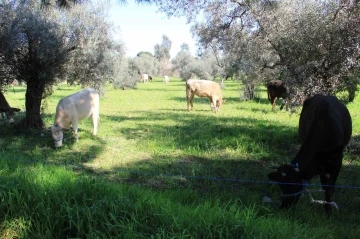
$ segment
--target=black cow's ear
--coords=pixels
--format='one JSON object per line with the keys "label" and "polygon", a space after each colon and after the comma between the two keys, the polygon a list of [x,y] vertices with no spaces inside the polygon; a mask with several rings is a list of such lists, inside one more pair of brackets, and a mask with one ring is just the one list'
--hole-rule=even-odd
{"label": "black cow's ear", "polygon": [[10,108],[14,111],[17,112],[21,111],[21,109],[17,108]]}
{"label": "black cow's ear", "polygon": [[268,176],[269,180],[278,182],[279,180],[279,173],[277,172],[271,172],[273,173],[269,173]]}

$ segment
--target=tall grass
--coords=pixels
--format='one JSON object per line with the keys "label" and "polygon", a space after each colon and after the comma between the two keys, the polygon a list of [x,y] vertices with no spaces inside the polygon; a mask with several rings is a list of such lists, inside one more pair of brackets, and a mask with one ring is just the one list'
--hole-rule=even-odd
{"label": "tall grass", "polygon": [[[76,144],[69,133],[62,149],[54,150],[51,135],[47,134],[42,138],[40,131],[19,129],[15,126],[0,125],[0,238],[359,238],[359,178],[360,170],[358,157],[359,111],[360,98],[356,98],[354,103],[348,104],[353,120],[353,139],[351,148],[346,152],[342,170],[338,180],[338,185],[350,187],[337,188],[334,199],[340,207],[340,211],[334,211],[331,217],[325,215],[321,206],[310,204],[308,197],[304,195],[295,209],[284,211],[278,209],[278,204],[262,204],[262,196],[269,196],[275,201],[281,199],[278,187],[267,180],[267,175],[270,171],[269,166],[290,161],[299,148],[297,129],[299,115],[277,110],[272,111],[264,91],[260,92],[261,99],[255,101],[240,101],[241,86],[236,82],[227,82],[223,94],[226,101],[219,113],[212,113],[207,99],[194,98],[195,109],[191,112],[186,112],[185,85],[179,80],[173,80],[168,84],[163,84],[160,78],[150,83],[140,84],[136,90],[118,90],[107,87],[105,96],[101,98],[101,121],[98,136],[91,136],[92,124],[90,119],[80,122],[80,140]],[[48,127],[52,124],[56,105],[59,99],[81,89],[61,84],[55,88],[55,93],[46,100],[43,118]],[[4,95],[13,107],[24,108],[24,87],[14,87]],[[319,179],[313,179],[311,189],[319,189]],[[323,199],[323,194],[314,192],[315,199]],[[20,112],[16,119],[23,117]]]}

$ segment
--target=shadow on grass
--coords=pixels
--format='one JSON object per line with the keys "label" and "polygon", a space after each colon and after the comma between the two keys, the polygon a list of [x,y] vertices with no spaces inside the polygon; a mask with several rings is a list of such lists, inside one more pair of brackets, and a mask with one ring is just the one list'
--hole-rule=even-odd
{"label": "shadow on grass", "polygon": [[[173,204],[189,205],[194,208],[217,199],[222,206],[236,201],[248,208],[254,207],[258,208],[258,216],[268,215],[285,218],[289,221],[299,221],[306,226],[311,224],[305,220],[312,214],[322,214],[322,206],[310,204],[308,198],[302,197],[297,207],[299,211],[273,211],[266,205],[262,205],[262,196],[269,196],[275,200],[280,199],[281,195],[278,186],[267,180],[267,175],[271,170],[268,166],[285,162],[295,154],[298,146],[297,129],[293,127],[285,127],[273,121],[251,119],[243,117],[219,117],[213,114],[202,115],[171,111],[165,114],[151,113],[139,117],[106,116],[111,123],[129,120],[136,122],[135,127],[121,127],[113,134],[119,134],[128,139],[138,139],[162,144],[170,153],[155,152],[143,160],[112,168],[108,170],[96,169],[87,165],[104,150],[105,141],[97,137],[92,137],[88,130],[80,131],[81,140],[86,138],[89,143],[85,150],[77,149],[71,137],[61,149],[55,150],[51,147],[54,143],[50,135],[41,138],[39,132],[31,130],[15,134],[12,127],[0,127],[5,136],[0,139],[0,148],[7,153],[6,158],[13,170],[17,169],[16,163],[23,166],[37,164],[52,165],[69,168],[78,175],[93,176],[117,184],[133,185],[140,189],[151,190],[155,192],[191,190],[196,196],[189,199],[174,196],[166,199]],[[32,182],[31,186],[21,190],[24,195],[37,195],[31,190],[42,190],[47,193],[43,198],[53,200],[61,195],[68,195],[72,186],[88,188],[86,195],[70,194],[71,201],[76,199],[76,203],[68,202],[67,206],[71,207],[80,202],[95,198],[91,203],[106,201],[108,195],[92,192],[92,182],[82,184],[69,180],[59,184],[46,184],[45,189]],[[354,198],[360,191],[340,188],[335,191],[335,200],[346,216],[336,214],[333,225],[339,227],[339,221],[345,225],[353,225],[356,212]],[[358,164],[344,165],[339,177],[338,185],[358,185],[360,169]],[[236,157],[226,150],[230,148],[247,151],[244,157]],[[57,226],[64,230],[63,236],[76,236],[76,232],[67,231],[71,227],[66,224]],[[16,188],[23,179],[9,177],[5,179]],[[166,119],[177,120],[177,125],[168,126],[157,122]],[[135,111],[131,113],[142,115],[142,111]],[[171,153],[173,151],[181,149],[182,153]],[[119,194],[121,200],[127,196]],[[323,200],[317,193],[316,199]],[[35,198],[33,206],[38,206]],[[283,154],[283,158],[274,158]],[[20,211],[16,216],[23,215]],[[32,215],[42,215],[40,212]],[[340,216],[342,220],[335,220]]]}
{"label": "shadow on grass", "polygon": [[[120,135],[125,138],[142,142],[152,142],[156,144],[161,144],[163,149],[170,150],[168,154],[155,152],[147,159],[128,164],[123,167],[113,168],[109,171],[94,170],[83,163],[91,163],[104,149],[105,141],[97,137],[93,137],[89,131],[80,131],[80,141],[87,139],[88,145],[81,149],[76,148],[71,134],[64,134],[67,139],[62,148],[55,150],[51,134],[41,137],[41,132],[29,130],[21,132],[14,130],[14,126],[6,127],[2,125],[0,127],[6,136],[0,140],[0,146],[4,152],[13,152],[13,156],[19,163],[24,162],[63,165],[75,165],[75,169],[85,174],[90,173],[109,180],[161,189],[185,187],[221,197],[220,192],[225,191],[232,195],[234,190],[254,191],[254,196],[249,195],[249,202],[260,195],[277,192],[277,188],[267,184],[267,175],[270,171],[270,166],[289,162],[296,153],[299,145],[297,133],[297,128],[284,126],[273,121],[263,120],[256,120],[243,117],[219,117],[215,114],[200,115],[175,111],[169,111],[165,114],[147,112],[146,116],[135,116],[131,117],[119,116],[106,116],[110,122],[116,122],[131,121],[136,122],[135,127],[121,127],[112,132],[116,135]],[[340,178],[346,174],[343,184],[359,182],[357,180],[353,181],[349,180],[355,177],[360,170],[357,164],[344,165]],[[228,153],[228,149],[237,150],[245,152],[246,157],[237,158]],[[165,119],[172,119],[178,123],[175,125],[164,125],[158,122]],[[171,150],[180,150],[180,154],[174,155]],[[134,115],[144,113],[141,111],[132,111]]]}
{"label": "shadow on grass", "polygon": [[87,144],[84,146],[85,150],[81,148],[75,147],[76,143],[73,137],[73,132],[64,133],[63,147],[56,148],[50,131],[46,131],[30,129],[20,129],[15,125],[0,125],[0,130],[5,134],[0,141],[0,148],[5,152],[2,159],[9,159],[13,161],[17,161],[19,164],[28,163],[32,164],[36,163],[61,165],[65,166],[68,164],[80,164],[90,162],[94,159],[101,153],[106,142],[98,137],[96,136],[92,136],[92,132],[85,130],[79,129],[79,133],[80,137],[79,141],[86,140]]}

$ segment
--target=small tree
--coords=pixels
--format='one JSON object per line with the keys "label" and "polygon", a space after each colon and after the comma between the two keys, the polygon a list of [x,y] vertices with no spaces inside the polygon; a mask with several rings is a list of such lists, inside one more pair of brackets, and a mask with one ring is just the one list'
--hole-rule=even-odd
{"label": "small tree", "polygon": [[154,76],[158,74],[159,67],[159,63],[156,58],[151,55],[151,53],[139,53],[133,60],[134,65],[137,67],[139,75],[139,80],[140,78],[140,74],[148,74],[152,76]]}
{"label": "small tree", "polygon": [[171,62],[172,64],[172,70],[174,73],[178,72],[178,73],[182,79],[182,80],[186,80],[192,77],[192,67],[195,62],[195,59],[191,55],[189,47],[186,43],[181,44],[181,49],[179,53],[173,58]]}
{"label": "small tree", "polygon": [[134,67],[133,61],[130,59],[125,59],[127,58],[121,59],[119,58],[117,62],[115,64],[115,72],[114,77],[111,81],[115,89],[116,88],[120,88],[124,90],[127,88],[134,88],[139,78],[139,76],[138,71],[136,67]]}
{"label": "small tree", "polygon": [[162,43],[160,44],[156,44],[154,47],[154,55],[157,60],[158,60],[159,64],[159,74],[162,75],[167,74],[168,70],[171,68],[169,64],[170,64],[170,60],[171,56],[170,54],[172,42],[171,41],[166,35],[163,35],[162,38]]}

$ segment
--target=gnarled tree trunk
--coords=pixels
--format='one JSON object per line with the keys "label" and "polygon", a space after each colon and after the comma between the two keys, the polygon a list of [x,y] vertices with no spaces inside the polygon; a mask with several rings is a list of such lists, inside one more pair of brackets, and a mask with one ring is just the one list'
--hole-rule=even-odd
{"label": "gnarled tree trunk", "polygon": [[41,103],[45,88],[45,85],[43,81],[36,79],[32,80],[29,80],[27,84],[26,96],[26,116],[22,121],[20,124],[25,127],[34,128],[43,128],[44,125],[40,114],[41,110]]}

